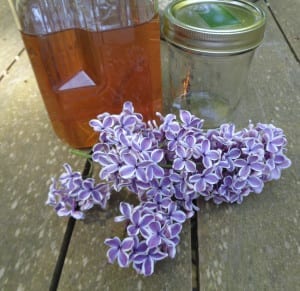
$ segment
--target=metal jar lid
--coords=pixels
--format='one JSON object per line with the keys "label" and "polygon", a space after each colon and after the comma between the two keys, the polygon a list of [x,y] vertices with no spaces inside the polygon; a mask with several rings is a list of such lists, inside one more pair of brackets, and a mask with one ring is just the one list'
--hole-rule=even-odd
{"label": "metal jar lid", "polygon": [[241,53],[256,48],[263,40],[265,28],[265,14],[262,9],[249,2],[243,1],[217,0],[180,0],[171,3],[166,7],[163,19],[163,33],[166,40],[173,44],[182,48],[197,52],[211,54],[232,54]]}

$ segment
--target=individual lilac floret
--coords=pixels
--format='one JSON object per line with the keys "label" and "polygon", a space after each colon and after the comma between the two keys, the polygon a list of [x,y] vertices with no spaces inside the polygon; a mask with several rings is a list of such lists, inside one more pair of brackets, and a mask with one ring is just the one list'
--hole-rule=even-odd
{"label": "individual lilac floret", "polygon": [[202,195],[209,186],[209,185],[213,185],[217,183],[219,180],[218,176],[215,174],[213,168],[208,168],[210,169],[206,169],[200,174],[196,174],[191,176],[189,180],[190,183],[194,185],[194,190]]}
{"label": "individual lilac floret", "polygon": [[158,246],[163,242],[166,240],[165,233],[165,225],[162,226],[161,223],[157,222],[158,221],[154,221],[150,223],[148,227],[148,236],[146,242],[149,248],[154,248]]}
{"label": "individual lilac floret", "polygon": [[176,150],[176,154],[177,156],[174,161],[173,165],[173,169],[177,171],[179,171],[183,170],[187,172],[191,172],[192,173],[196,171],[196,166],[195,162],[191,160],[192,156],[192,152],[186,149],[182,146],[178,146]]}
{"label": "individual lilac floret", "polygon": [[175,202],[171,202],[168,206],[166,218],[171,221],[173,222],[184,223],[186,219],[186,214],[181,210]]}
{"label": "individual lilac floret", "polygon": [[120,267],[127,267],[129,263],[129,254],[131,251],[134,244],[134,241],[132,237],[125,238],[122,242],[118,237],[114,237],[114,238],[105,240],[105,244],[109,246],[110,248],[107,253],[107,256],[110,263],[112,263],[116,260],[117,260]]}
{"label": "individual lilac floret", "polygon": [[286,142],[281,131],[275,128],[270,126],[269,128],[267,127],[264,128],[264,133],[263,137],[265,142],[266,142],[266,150],[269,152],[273,153],[277,153],[280,149],[281,147],[285,145]]}
{"label": "individual lilac floret", "polygon": [[137,236],[141,231],[141,233],[145,233],[148,226],[154,219],[154,215],[149,212],[149,214],[144,214],[142,209],[138,209],[140,208],[136,209],[135,210],[131,216],[131,223],[127,228],[127,232],[129,236]]}
{"label": "individual lilac floret", "polygon": [[202,162],[205,168],[211,168],[213,164],[213,162],[218,160],[220,158],[220,154],[219,151],[215,150],[212,150],[211,147],[210,141],[205,139],[201,143],[200,149],[198,151],[199,156],[202,157]]}
{"label": "individual lilac floret", "polygon": [[250,155],[246,158],[248,159],[237,159],[234,163],[235,166],[241,169],[238,171],[239,176],[245,179],[250,175],[251,171],[255,171],[259,174],[262,172],[265,166],[264,165],[259,157],[259,156],[254,155]]}
{"label": "individual lilac floret", "polygon": [[102,184],[94,185],[96,181],[92,178],[88,178],[82,181],[80,189],[78,191],[78,200],[82,201],[91,200],[92,200],[94,204],[98,204],[102,206],[102,208],[106,208],[107,197],[108,199],[107,194],[109,190],[108,185],[106,184]]}
{"label": "individual lilac floret", "polygon": [[199,119],[199,118],[193,115],[188,111],[184,110],[180,110],[179,116],[181,121],[182,121],[182,127],[186,129],[191,128],[193,128],[193,130],[197,129],[198,132],[201,132],[204,121],[203,119]]}
{"label": "individual lilac floret", "polygon": [[245,146],[241,148],[242,153],[249,156],[254,155],[259,157],[263,157],[264,155],[264,147],[262,143],[256,138],[250,138],[245,140]]}
{"label": "individual lilac floret", "polygon": [[132,216],[133,206],[128,203],[124,202],[121,202],[119,208],[122,215],[115,217],[115,222],[119,222],[123,221],[130,220],[131,216]]}
{"label": "individual lilac floret", "polygon": [[78,210],[76,206],[76,202],[75,198],[71,197],[70,194],[73,190],[70,189],[72,188],[58,186],[57,182],[53,177],[52,179],[52,183],[49,190],[48,197],[46,204],[52,206],[55,210],[58,216],[71,216],[76,219],[81,219],[85,218],[83,212]]}
{"label": "individual lilac floret", "polygon": [[78,172],[73,172],[71,167],[69,164],[65,163],[63,166],[65,170],[65,172],[60,175],[59,179],[61,183],[65,185],[69,188],[71,189],[75,189],[79,187],[81,185],[82,181],[82,177],[80,173]]}
{"label": "individual lilac floret", "polygon": [[172,195],[172,185],[171,181],[169,177],[164,177],[161,179],[154,179],[151,181],[150,182],[150,188],[147,192],[147,197],[152,198],[156,197],[157,195],[166,196],[168,197]]}
{"label": "individual lilac floret", "polygon": [[133,261],[135,265],[135,269],[141,274],[148,276],[152,275],[154,271],[154,264],[158,261],[162,260],[168,256],[168,254],[164,252],[163,252],[158,248],[149,248],[145,242],[143,242],[143,244],[140,248],[142,249],[144,246],[145,250],[146,251],[137,252],[133,258]]}

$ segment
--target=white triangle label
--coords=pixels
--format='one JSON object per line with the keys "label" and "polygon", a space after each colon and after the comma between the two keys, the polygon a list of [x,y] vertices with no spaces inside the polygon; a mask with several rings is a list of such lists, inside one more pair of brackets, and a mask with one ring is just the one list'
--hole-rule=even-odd
{"label": "white triangle label", "polygon": [[62,85],[59,89],[60,91],[78,88],[83,87],[94,86],[96,85],[94,81],[83,71],[79,71],[76,75],[72,77],[69,81]]}

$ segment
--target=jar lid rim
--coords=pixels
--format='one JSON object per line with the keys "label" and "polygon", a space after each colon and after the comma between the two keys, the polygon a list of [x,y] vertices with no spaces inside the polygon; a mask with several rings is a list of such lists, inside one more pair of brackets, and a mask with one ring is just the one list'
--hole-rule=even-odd
{"label": "jar lid rim", "polygon": [[[256,5],[252,3],[244,1],[228,0],[178,0],[169,4],[165,10],[163,20],[163,34],[168,41],[177,45],[197,51],[209,53],[232,53],[245,51],[255,48],[262,42],[265,29],[265,14],[263,10]],[[201,12],[204,8],[208,11]]]}

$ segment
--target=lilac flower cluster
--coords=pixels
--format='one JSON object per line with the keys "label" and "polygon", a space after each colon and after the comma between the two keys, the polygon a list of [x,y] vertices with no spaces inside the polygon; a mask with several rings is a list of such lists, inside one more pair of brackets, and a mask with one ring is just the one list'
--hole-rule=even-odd
{"label": "lilac flower cluster", "polygon": [[106,239],[105,242],[110,248],[107,254],[110,263],[116,260],[121,267],[127,267],[132,262],[133,268],[139,273],[149,277],[154,271],[154,263],[168,257],[174,258],[176,254],[176,247],[180,240],[179,235],[182,228],[182,224],[186,219],[185,213],[181,211],[175,202],[168,198],[164,198],[159,201],[155,200],[143,202],[135,207],[123,201],[120,205],[120,211],[122,215],[115,218],[115,222],[126,221],[126,225],[127,237],[122,240],[117,237]]}
{"label": "lilac flower cluster", "polygon": [[89,122],[95,131],[100,131],[100,142],[93,147],[93,161],[101,164],[100,178],[109,182],[118,191],[124,187],[137,194],[141,201],[152,199],[158,197],[168,197],[176,201],[186,212],[188,217],[192,217],[195,207],[191,202],[200,195],[204,196],[207,200],[212,199],[218,204],[222,202],[232,203],[236,202],[241,203],[244,197],[252,192],[261,193],[265,182],[280,178],[281,170],[289,167],[291,163],[285,154],[287,141],[282,130],[270,124],[259,124],[255,126],[250,122],[249,127],[237,132],[233,124],[222,124],[220,128],[206,131],[202,129],[203,121],[184,110],[180,110],[180,121],[177,120],[175,115],[160,116],[162,122],[159,127],[154,122],[147,124],[143,122],[140,114],[135,113],[131,103],[126,102],[120,115],[100,114],[98,118]]}
{"label": "lilac flower cluster", "polygon": [[76,219],[84,219],[84,211],[91,209],[95,205],[99,205],[103,208],[105,208],[110,195],[109,185],[105,183],[95,185],[95,180],[92,178],[83,179],[79,172],[73,172],[71,166],[68,164],[64,164],[65,172],[59,176],[58,181],[53,178],[50,187],[46,204],[52,206],[56,211],[58,216],[71,216]]}
{"label": "lilac flower cluster", "polygon": [[[113,262],[117,258],[120,266],[125,267],[131,262],[136,270],[145,275],[150,275],[153,271],[154,262],[168,256],[173,257],[182,223],[193,215],[197,207],[192,203],[198,196],[204,196],[206,200],[212,199],[217,205],[223,202],[232,203],[241,203],[250,192],[261,193],[265,182],[280,178],[281,170],[290,166],[291,162],[285,155],[285,148],[287,141],[282,130],[271,125],[263,124],[254,125],[250,122],[249,127],[237,132],[233,124],[224,124],[218,129],[204,131],[202,127],[204,121],[181,109],[178,122],[175,115],[169,114],[164,117],[160,115],[161,123],[158,127],[155,122],[144,123],[140,114],[135,113],[132,103],[126,102],[120,115],[101,114],[89,124],[100,133],[99,142],[93,149],[93,161],[101,164],[100,178],[107,181],[117,191],[124,187],[137,194],[141,204],[136,208],[122,206],[121,211],[130,223],[127,229],[128,236],[122,243],[118,237],[105,242],[111,247],[108,253],[109,261]],[[176,229],[176,239],[172,241],[171,229],[174,224]],[[180,213],[180,219],[172,218],[173,213]],[[141,256],[148,262],[141,265]],[[132,247],[126,249],[130,241]],[[123,248],[123,242],[125,246],[123,251],[116,251]],[[154,240],[152,236],[154,232],[156,236]],[[141,255],[140,244],[143,251]]]}
{"label": "lilac flower cluster", "polygon": [[270,124],[252,124],[240,131],[236,131],[234,124],[222,124],[219,129],[203,130],[203,120],[182,109],[178,119],[172,113],[165,116],[158,114],[161,122],[158,126],[154,120],[145,124],[141,114],[136,113],[131,102],[125,102],[121,113],[117,116],[106,113],[98,115],[96,119],[91,120],[90,124],[99,135],[99,141],[93,148],[92,161],[101,165],[99,178],[107,183],[94,186],[89,177],[89,194],[80,194],[85,181],[77,182],[77,174],[66,168],[67,173],[60,178],[61,186],[57,187],[54,182],[51,187],[48,202],[55,207],[59,215],[69,215],[81,217],[76,211],[90,208],[94,204],[105,205],[112,189],[118,191],[125,188],[136,194],[140,203],[136,206],[123,202],[120,205],[121,216],[115,218],[116,222],[125,221],[127,237],[123,239],[116,237],[104,241],[109,247],[107,254],[110,263],[117,261],[121,267],[127,267],[131,264],[138,273],[148,276],[154,272],[154,263],[168,257],[174,258],[182,226],[186,219],[191,218],[198,209],[194,202],[201,196],[216,203],[240,203],[252,192],[261,193],[265,182],[280,178],[282,169],[288,168],[292,162],[285,156],[287,141],[282,130]]}

